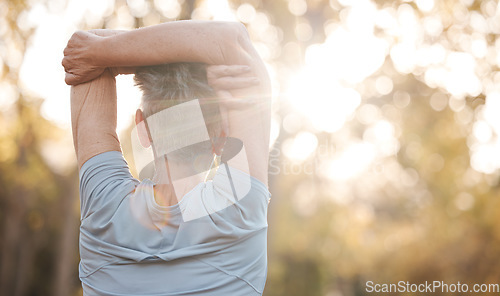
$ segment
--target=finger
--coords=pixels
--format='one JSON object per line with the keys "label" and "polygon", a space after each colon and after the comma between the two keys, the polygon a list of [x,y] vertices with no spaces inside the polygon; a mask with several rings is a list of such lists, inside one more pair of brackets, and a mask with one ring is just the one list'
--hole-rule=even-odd
{"label": "finger", "polygon": [[229,109],[242,109],[246,108],[255,104],[255,101],[249,99],[233,98],[234,99],[227,100],[227,99],[222,103],[220,104],[225,106]]}
{"label": "finger", "polygon": [[207,72],[212,74],[217,77],[236,75],[238,75],[250,71],[250,67],[246,65],[211,65],[207,67]]}
{"label": "finger", "polygon": [[229,100],[233,99],[233,97],[229,91],[225,90],[220,90],[216,92],[216,98],[214,98],[215,100],[220,101],[225,100]]}
{"label": "finger", "polygon": [[68,85],[76,85],[78,81],[77,76],[71,73],[67,73],[66,71],[65,76],[65,83]]}
{"label": "finger", "polygon": [[217,90],[225,90],[240,89],[250,87],[256,85],[260,83],[260,80],[256,77],[252,76],[250,77],[225,77],[209,80],[208,83],[211,87]]}
{"label": "finger", "polygon": [[252,69],[249,66],[245,65],[211,65],[207,67],[207,77],[211,77],[216,78],[226,76],[235,76],[243,74],[248,72]]}
{"label": "finger", "polygon": [[219,108],[224,108],[228,110],[240,109],[244,109],[261,103],[262,99],[257,97],[253,98],[245,98],[233,97],[230,91],[224,90],[216,91],[215,97],[200,98],[203,104],[218,104]]}
{"label": "finger", "polygon": [[237,98],[233,97],[229,91],[223,90],[221,91],[217,91],[216,93],[216,97],[215,99],[218,104],[219,102],[219,106],[223,106],[228,109],[241,109],[253,105],[257,103],[255,99],[249,98]]}
{"label": "finger", "polygon": [[65,72],[69,72],[68,71],[70,67],[70,63],[68,58],[66,57],[63,58],[61,63],[63,67],[65,70]]}

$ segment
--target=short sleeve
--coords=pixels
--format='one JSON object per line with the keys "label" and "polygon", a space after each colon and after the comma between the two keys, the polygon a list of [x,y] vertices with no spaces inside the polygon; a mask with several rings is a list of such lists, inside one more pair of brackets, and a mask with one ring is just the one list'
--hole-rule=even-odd
{"label": "short sleeve", "polygon": [[139,182],[131,174],[127,163],[120,152],[116,151],[110,151],[95,156],[85,162],[80,171],[80,195],[81,219],[85,220],[97,212],[101,212],[104,210],[111,213],[116,209],[126,196],[135,190],[135,188]]}

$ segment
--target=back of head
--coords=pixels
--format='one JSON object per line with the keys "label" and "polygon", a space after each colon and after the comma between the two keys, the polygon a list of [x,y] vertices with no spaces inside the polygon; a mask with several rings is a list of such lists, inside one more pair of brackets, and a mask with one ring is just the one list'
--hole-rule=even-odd
{"label": "back of head", "polygon": [[[194,99],[213,98],[214,92],[207,82],[205,65],[200,63],[174,63],[151,66],[140,67],[136,72],[134,80],[143,92],[142,102],[142,106],[144,117],[146,118],[163,110]],[[215,103],[210,103],[210,100],[200,100],[200,104],[203,115],[209,136],[213,140],[220,136],[222,130],[219,106]]]}

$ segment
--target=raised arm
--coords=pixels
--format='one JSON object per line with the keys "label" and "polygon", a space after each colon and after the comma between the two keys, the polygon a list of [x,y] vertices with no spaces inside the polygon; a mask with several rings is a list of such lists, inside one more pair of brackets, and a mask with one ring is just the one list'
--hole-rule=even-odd
{"label": "raised arm", "polygon": [[[246,108],[238,109],[231,109],[226,111],[229,132],[229,136],[242,140],[245,146],[251,175],[259,179],[267,185],[268,151],[270,123],[270,103],[271,91],[269,78],[265,66],[251,43],[249,36],[244,26],[238,23],[203,21],[177,21],[139,29],[106,37],[82,31],[76,32],[69,41],[64,53],[63,65],[66,71],[66,82],[73,85],[94,79],[107,67],[128,67],[179,62],[200,62],[212,65],[248,65],[252,70],[247,76],[256,76],[261,83],[247,88],[230,90],[231,97],[238,99],[251,99],[254,103]],[[114,114],[110,117],[116,118],[116,109]]]}
{"label": "raised arm", "polygon": [[244,26],[240,23],[204,21],[175,21],[125,32],[115,31],[108,31],[120,34],[105,34],[109,36],[98,36],[95,32],[91,33],[77,30],[69,41],[64,53],[63,65],[67,73],[72,74],[66,76],[66,83],[73,85],[88,81],[98,76],[98,70],[110,67],[139,66],[179,62],[199,62],[209,64],[230,64],[251,65],[253,59],[258,56],[250,42],[248,34]]}
{"label": "raised arm", "polygon": [[[239,64],[251,62],[245,52],[245,43],[248,39],[248,34],[244,26],[240,23],[228,22],[200,21],[176,21],[138,29],[106,39],[104,47],[110,55],[102,55],[98,62],[115,66],[126,66],[149,65],[176,62],[198,62],[210,64]],[[126,43],[130,46],[122,46]],[[136,64],[131,65],[130,61]]]}
{"label": "raised arm", "polygon": [[99,77],[89,82],[77,85],[71,87],[71,113],[73,137],[76,154],[79,168],[89,159],[98,154],[108,151],[121,151],[119,141],[116,133],[117,117],[117,101],[115,81],[114,75],[109,70],[105,70]]}

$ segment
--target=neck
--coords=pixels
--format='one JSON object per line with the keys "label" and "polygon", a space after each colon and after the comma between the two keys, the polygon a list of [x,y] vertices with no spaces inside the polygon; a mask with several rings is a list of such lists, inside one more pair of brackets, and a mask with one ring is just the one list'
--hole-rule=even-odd
{"label": "neck", "polygon": [[173,167],[172,165],[168,166],[168,162],[163,159],[155,160],[155,176],[153,179],[156,184],[154,189],[156,202],[161,206],[171,206],[176,204],[190,191],[196,186],[203,181],[206,173],[202,173],[183,178],[175,178],[176,173],[186,169],[185,167]]}

